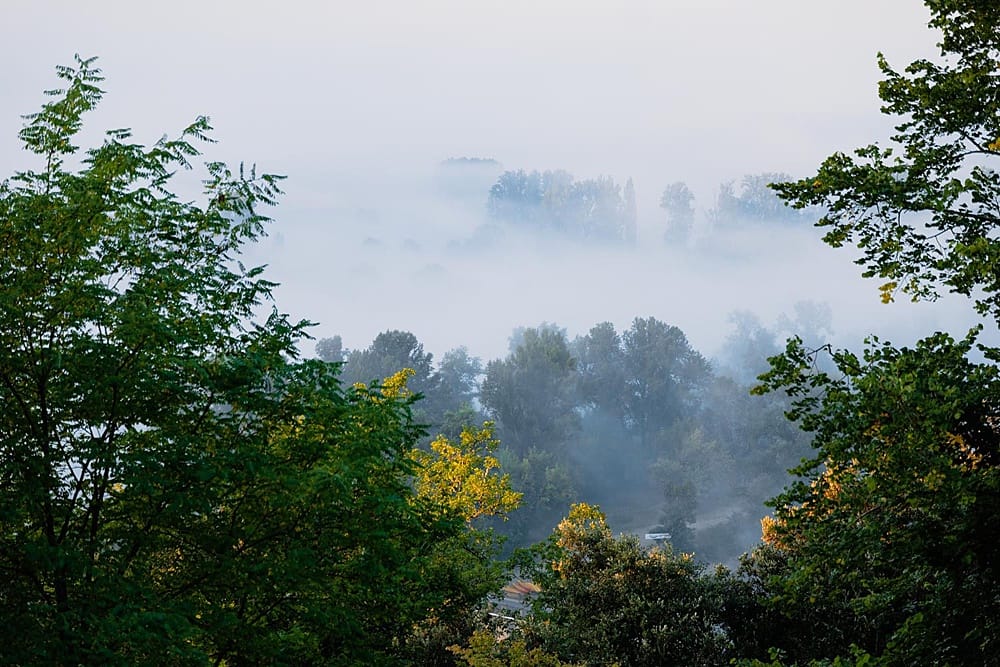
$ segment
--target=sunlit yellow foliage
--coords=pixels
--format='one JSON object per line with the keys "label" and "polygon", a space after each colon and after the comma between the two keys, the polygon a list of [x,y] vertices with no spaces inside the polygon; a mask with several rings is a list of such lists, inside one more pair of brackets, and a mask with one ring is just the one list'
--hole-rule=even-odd
{"label": "sunlit yellow foliage", "polygon": [[[378,394],[387,399],[404,399],[414,394],[407,386],[408,380],[416,374],[415,370],[410,368],[404,368],[399,371],[383,379]],[[363,382],[356,382],[351,386],[363,394],[369,392],[369,387]],[[370,395],[372,399],[378,401],[378,395]]]}
{"label": "sunlit yellow foliage", "polygon": [[780,529],[784,524],[784,522],[769,515],[765,515],[760,521],[761,525],[762,541],[768,545],[780,548],[787,547],[781,538]]}
{"label": "sunlit yellow foliage", "polygon": [[605,514],[596,506],[585,503],[576,503],[571,506],[569,514],[558,525],[555,532],[557,537],[556,543],[570,557],[565,560],[553,562],[552,567],[555,572],[560,572],[565,574],[567,565],[573,554],[585,551],[588,545],[596,541],[612,539],[611,530],[607,523]]}
{"label": "sunlit yellow foliage", "polygon": [[898,286],[897,281],[889,281],[879,287],[881,301],[885,304],[890,303],[894,301],[894,293]]}
{"label": "sunlit yellow foliage", "polygon": [[969,446],[964,437],[960,435],[948,433],[948,444],[952,446],[958,455],[960,468],[965,471],[977,470],[980,466],[983,460],[983,456],[974,448]]}
{"label": "sunlit yellow foliage", "polygon": [[[776,517],[766,516],[761,519],[762,541],[772,546],[784,549],[792,548],[796,537],[787,531],[787,520],[805,517],[813,519],[822,519],[831,515],[836,511],[837,504],[844,492],[845,488],[863,477],[864,473],[857,458],[853,458],[846,463],[836,464],[828,459],[826,468],[810,483],[810,496],[798,505],[781,507]],[[870,507],[865,507],[863,511],[868,511]]]}
{"label": "sunlit yellow foliage", "polygon": [[579,545],[585,536],[611,536],[611,532],[606,520],[606,516],[597,506],[586,503],[576,503],[571,506],[569,514],[558,525],[556,531],[558,535],[557,545],[566,549],[572,549]]}
{"label": "sunlit yellow foliage", "polygon": [[828,468],[813,484],[821,493],[823,498],[831,501],[836,500],[841,493],[843,488],[840,480],[834,470]]}
{"label": "sunlit yellow foliage", "polygon": [[[455,645],[447,647],[449,651],[456,655],[459,664],[471,667],[574,667],[574,663],[566,663],[538,648],[528,650],[523,640],[500,639],[494,633],[484,630],[477,630],[470,639],[468,648]],[[614,663],[611,667],[616,667],[619,663]]]}
{"label": "sunlit yellow foliage", "polygon": [[498,516],[506,519],[506,514],[518,507],[522,494],[511,489],[509,474],[500,474],[500,463],[493,455],[500,442],[494,438],[492,423],[486,422],[481,429],[463,429],[458,444],[441,435],[432,442],[430,452],[414,449],[412,455],[420,467],[415,483],[418,496],[458,514],[469,522],[483,516]]}
{"label": "sunlit yellow foliage", "polygon": [[408,389],[407,384],[408,380],[416,374],[416,370],[409,368],[403,368],[398,372],[384,379],[382,385],[381,391],[383,396],[387,398],[405,398],[412,395],[412,391]]}

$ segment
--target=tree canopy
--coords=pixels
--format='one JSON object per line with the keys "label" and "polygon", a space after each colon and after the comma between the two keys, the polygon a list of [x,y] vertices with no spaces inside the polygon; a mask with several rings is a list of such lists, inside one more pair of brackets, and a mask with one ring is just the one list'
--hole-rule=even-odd
{"label": "tree canopy", "polygon": [[[770,580],[773,604],[789,617],[812,618],[815,622],[784,640],[789,657],[800,660],[862,655],[881,664],[997,664],[999,598],[997,594],[998,462],[1000,387],[997,381],[1000,350],[976,343],[978,327],[960,341],[939,332],[901,349],[872,337],[862,357],[843,350],[832,354],[833,369],[822,373],[815,368],[816,352],[794,338],[763,379],[762,389],[785,390],[794,401],[790,415],[814,436],[815,455],[795,471],[803,478],[774,500],[775,518],[765,522],[765,539],[786,559]],[[880,55],[882,110],[899,120],[889,148],[874,145],[829,157],[814,176],[773,186],[781,196],[798,207],[817,205],[827,210],[818,223],[829,245],[858,247],[865,277],[880,277],[883,301],[902,291],[915,299],[934,298],[943,288],[970,297],[979,313],[1000,320],[1000,240],[998,236],[1000,180],[992,163],[998,154],[1000,88],[995,75],[1000,57],[1000,9],[995,3],[930,0],[931,26],[941,30],[941,60],[916,60],[899,73]]]}
{"label": "tree canopy", "polygon": [[655,665],[717,665],[725,662],[727,643],[723,629],[721,588],[713,577],[703,576],[703,568],[689,555],[676,554],[669,548],[644,550],[634,536],[614,537],[599,507],[575,503],[547,542],[536,547],[528,569],[542,590],[534,602],[534,616],[526,624],[525,633],[536,645],[566,661],[570,659],[588,664]]}
{"label": "tree canopy", "polygon": [[971,298],[982,313],[1000,318],[1000,242],[998,238],[1000,177],[991,165],[1000,153],[1000,82],[995,75],[1000,54],[1000,9],[991,1],[930,0],[931,26],[941,31],[940,61],[918,60],[897,72],[881,54],[878,62],[884,77],[878,88],[884,112],[899,120],[888,148],[875,144],[827,158],[814,176],[775,185],[778,194],[797,207],[816,205],[827,211],[817,224],[827,230],[824,240],[834,248],[849,244],[859,249],[865,276],[884,279],[880,288],[886,301],[899,291],[915,299],[934,298],[942,287]]}
{"label": "tree canopy", "polygon": [[423,431],[413,420],[405,373],[368,386],[342,387],[338,364],[296,360],[307,322],[292,322],[275,309],[261,321],[274,285],[239,261],[241,248],[264,234],[264,207],[277,203],[279,177],[208,161],[201,204],[182,200],[170,189],[177,174],[190,169],[211,129],[206,117],[149,147],[133,142],[129,130],[109,130],[100,146],[80,152],[74,144],[86,114],[102,99],[101,77],[92,60],[77,59],[75,66],[57,69],[65,87],[51,92],[41,111],[28,117],[20,138],[40,164],[0,183],[0,507],[0,636],[5,662],[16,664],[367,664],[401,662],[416,647],[415,631],[428,616],[444,623],[463,614],[503,580],[490,543],[468,527],[465,505],[441,504],[432,480],[487,475],[474,497],[481,514],[508,509],[518,499],[476,448],[490,438],[482,431],[453,451],[444,440],[434,454],[414,454]]}

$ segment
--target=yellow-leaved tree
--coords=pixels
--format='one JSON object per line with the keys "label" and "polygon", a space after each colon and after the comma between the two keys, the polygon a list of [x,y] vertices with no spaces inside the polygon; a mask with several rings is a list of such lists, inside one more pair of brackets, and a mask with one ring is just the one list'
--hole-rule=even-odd
{"label": "yellow-leaved tree", "polygon": [[[478,611],[481,602],[489,595],[497,592],[510,579],[507,567],[496,559],[502,540],[483,524],[491,518],[505,519],[507,514],[518,506],[522,495],[512,489],[509,476],[501,472],[499,462],[493,454],[500,444],[494,436],[492,423],[487,422],[479,429],[464,429],[456,443],[442,435],[431,441],[429,450],[414,445],[408,453],[413,466],[413,496],[409,499],[419,513],[428,512],[444,524],[459,522],[464,524],[464,530],[426,545],[427,562],[422,561],[421,582],[448,592],[448,597],[415,626],[408,640],[407,654],[416,664],[431,664],[446,654],[448,646],[467,641],[483,623]],[[380,391],[385,400],[414,402],[420,397],[407,388],[407,380],[415,374],[413,370],[405,368],[383,380]]]}
{"label": "yellow-leaved tree", "polygon": [[464,428],[457,443],[441,435],[430,443],[431,452],[415,449],[413,455],[420,467],[416,482],[417,496],[431,501],[433,505],[461,515],[468,524],[482,517],[500,517],[506,520],[506,515],[517,507],[523,495],[511,488],[509,475],[500,473],[500,463],[493,454],[501,443],[494,436],[493,423],[487,422],[479,429]]}

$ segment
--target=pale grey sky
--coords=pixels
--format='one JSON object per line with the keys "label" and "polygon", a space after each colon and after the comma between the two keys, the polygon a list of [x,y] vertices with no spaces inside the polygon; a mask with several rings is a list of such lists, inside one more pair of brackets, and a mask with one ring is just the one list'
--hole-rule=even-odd
{"label": "pale grey sky", "polygon": [[[682,327],[707,346],[722,340],[727,311],[757,307],[749,293],[770,291],[782,302],[759,307],[766,317],[790,308],[796,298],[828,299],[852,314],[852,293],[865,300],[853,310],[868,313],[876,297],[870,286],[853,292],[826,281],[788,274],[819,266],[810,260],[760,257],[773,270],[765,275],[737,265],[708,278],[682,273],[686,264],[674,257],[666,274],[652,272],[663,258],[606,261],[609,272],[635,271],[630,300],[615,292],[574,302],[572,280],[550,279],[538,265],[477,289],[477,281],[498,267],[451,266],[443,256],[365,258],[338,243],[358,230],[319,229],[335,210],[383,204],[405,209],[409,200],[371,203],[370,197],[391,195],[409,176],[454,156],[494,157],[510,168],[564,168],[583,179],[608,174],[620,182],[634,176],[644,228],[656,235],[656,199],[667,182],[690,182],[706,209],[720,182],[758,171],[809,172],[827,155],[886,137],[890,123],[878,114],[876,52],[880,50],[896,65],[937,53],[925,6],[915,0],[630,0],[595,2],[590,0],[264,1],[3,0],[0,33],[0,178],[25,165],[16,138],[21,115],[39,108],[42,90],[56,85],[53,67],[70,63],[74,53],[99,56],[108,96],[91,123],[95,130],[129,125],[143,142],[180,129],[200,113],[211,116],[219,142],[211,157],[249,161],[289,177],[274,239],[260,253],[284,283],[278,304],[300,316],[323,321],[319,336],[342,332],[349,347],[363,347],[383,328],[411,328],[437,355],[462,342],[486,358],[501,353],[511,327],[550,319],[575,330],[609,318],[626,327],[631,317],[653,315]],[[492,311],[469,314],[436,300],[436,321],[420,320],[420,301],[390,302],[418,276],[441,276],[443,289],[457,289],[465,306],[482,296]],[[858,274],[846,255],[831,254],[815,241],[825,266],[847,279]],[[351,287],[350,276],[367,271],[382,272],[378,280]],[[585,277],[593,293],[602,281],[593,256]],[[436,223],[435,212],[413,209],[413,225]],[[401,261],[399,280],[386,279],[387,263]],[[391,247],[390,231],[370,231]]]}
{"label": "pale grey sky", "polygon": [[596,2],[591,0],[263,1],[174,0],[167,2],[37,0],[6,3],[0,34],[0,49],[6,65],[0,73],[0,129],[7,154],[21,114],[35,109],[56,65],[69,62],[73,53],[98,56],[108,78],[103,119],[155,137],[201,113],[211,115],[226,149],[292,175],[345,161],[435,161],[453,155],[495,156],[507,165],[550,167],[611,174],[716,172],[729,178],[749,171],[805,169],[834,149],[867,141],[882,126],[877,113],[875,52],[881,49],[898,64],[932,52],[935,36],[925,26],[927,11],[917,0],[700,0],[632,0]]}

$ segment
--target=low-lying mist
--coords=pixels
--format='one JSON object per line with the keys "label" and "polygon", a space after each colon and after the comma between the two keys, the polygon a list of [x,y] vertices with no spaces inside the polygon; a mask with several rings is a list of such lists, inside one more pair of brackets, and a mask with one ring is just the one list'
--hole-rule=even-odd
{"label": "low-lying mist", "polygon": [[732,328],[727,319],[733,311],[750,311],[769,324],[800,301],[826,302],[833,313],[833,343],[856,348],[869,333],[903,343],[938,328],[960,335],[975,322],[966,300],[945,298],[935,303],[910,304],[905,297],[890,305],[880,303],[877,280],[863,280],[848,251],[836,251],[821,243],[821,231],[806,223],[794,226],[752,222],[739,229],[714,230],[701,214],[685,245],[665,244],[663,212],[654,203],[662,186],[636,184],[639,200],[638,238],[635,245],[589,243],[491,223],[485,215],[486,190],[477,198],[449,198],[435,191],[425,178],[383,193],[353,194],[349,206],[285,212],[248,260],[269,265],[268,275],[280,283],[276,299],[283,310],[318,323],[314,336],[342,335],[346,348],[365,347],[381,330],[402,329],[412,331],[436,355],[461,345],[486,360],[502,355],[513,327],[556,321],[574,337],[597,322],[609,321],[623,328],[636,316],[652,316],[680,327],[700,351],[714,357]]}
{"label": "low-lying mist", "polygon": [[[615,530],[637,533],[671,531],[675,546],[714,561],[731,563],[759,539],[763,502],[790,480],[784,472],[808,453],[808,438],[785,421],[783,397],[750,397],[749,388],[788,335],[802,335],[809,346],[861,347],[869,334],[904,345],[938,329],[961,337],[976,321],[965,300],[944,298],[934,303],[880,303],[878,281],[861,279],[850,254],[826,247],[807,215],[782,219],[726,220],[720,194],[716,208],[693,207],[693,225],[682,238],[666,235],[669,216],[656,205],[662,186],[635,187],[635,238],[587,238],[539,223],[513,224],[486,212],[490,188],[501,168],[493,161],[462,162],[472,176],[458,184],[427,175],[376,188],[354,173],[355,188],[331,192],[330,205],[288,211],[246,260],[269,265],[268,276],[280,283],[275,298],[284,312],[319,323],[311,331],[317,339],[341,336],[344,350],[365,351],[382,332],[410,332],[414,340],[393,339],[397,348],[419,341],[418,355],[434,355],[420,379],[430,388],[423,413],[433,433],[487,418],[495,419],[503,446],[498,456],[525,496],[525,505],[497,529],[511,537],[510,546],[522,546],[545,537],[573,501],[600,503]],[[600,400],[585,395],[587,361],[577,357],[567,368],[552,360],[562,354],[580,357],[597,324],[608,322],[623,342],[625,355],[638,322],[676,327],[705,368],[670,413],[643,417],[656,425],[645,430],[629,408],[614,408],[619,400],[634,401],[640,377],[620,378],[623,389]],[[476,380],[460,389],[471,402],[460,411],[458,399],[444,397],[431,369],[450,351],[463,347],[482,362],[461,370]],[[515,358],[525,328],[559,333],[553,340]],[[516,406],[509,395],[535,390],[519,373],[551,388]],[[350,381],[371,379],[377,353],[371,352],[363,370],[346,365]],[[651,376],[670,372],[668,358],[665,366],[628,371]],[[505,385],[490,398],[475,393],[489,382]]]}

